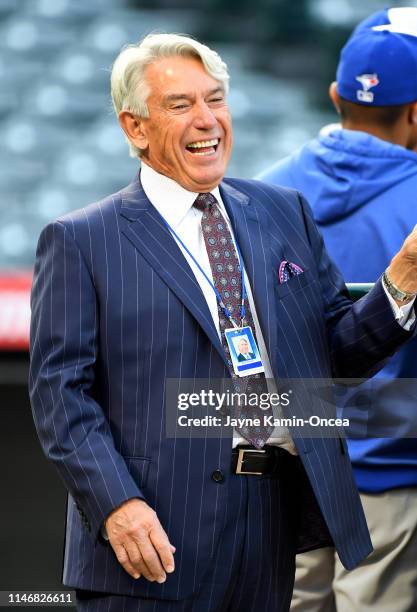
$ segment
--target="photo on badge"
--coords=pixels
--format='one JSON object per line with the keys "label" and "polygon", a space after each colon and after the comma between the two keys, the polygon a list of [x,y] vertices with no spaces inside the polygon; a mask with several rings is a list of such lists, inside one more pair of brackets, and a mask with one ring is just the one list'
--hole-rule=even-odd
{"label": "photo on badge", "polygon": [[241,328],[233,328],[225,330],[225,335],[228,345],[232,361],[234,372],[239,376],[247,376],[259,373],[264,372],[264,368],[254,336],[250,327],[246,326]]}

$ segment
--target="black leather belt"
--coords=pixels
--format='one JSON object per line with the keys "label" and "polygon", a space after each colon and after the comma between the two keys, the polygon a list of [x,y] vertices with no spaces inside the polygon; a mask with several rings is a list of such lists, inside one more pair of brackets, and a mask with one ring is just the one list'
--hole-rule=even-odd
{"label": "black leather belt", "polygon": [[279,473],[280,469],[286,467],[298,459],[298,457],[291,454],[281,447],[265,445],[260,451],[250,446],[238,446],[232,450],[232,457],[231,468],[233,473],[245,475],[269,475]]}

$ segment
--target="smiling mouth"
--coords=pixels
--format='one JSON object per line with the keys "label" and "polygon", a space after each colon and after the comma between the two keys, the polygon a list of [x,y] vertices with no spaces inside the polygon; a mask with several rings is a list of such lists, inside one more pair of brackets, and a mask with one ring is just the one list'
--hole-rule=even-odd
{"label": "smiling mouth", "polygon": [[216,139],[195,141],[185,146],[187,150],[194,155],[203,156],[210,155],[216,152],[217,148],[219,144],[220,140],[219,138],[214,138]]}

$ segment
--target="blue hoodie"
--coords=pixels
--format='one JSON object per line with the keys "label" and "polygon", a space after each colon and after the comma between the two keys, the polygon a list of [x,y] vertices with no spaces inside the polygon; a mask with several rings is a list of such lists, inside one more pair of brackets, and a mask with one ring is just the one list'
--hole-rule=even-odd
{"label": "blue hoodie", "polygon": [[[336,129],[311,141],[292,155],[277,163],[258,177],[263,181],[295,188],[304,194],[311,205],[315,219],[323,235],[328,251],[341,270],[347,282],[375,282],[388,265],[392,257],[400,248],[405,238],[417,223],[417,154],[363,132],[341,129]],[[407,486],[417,486],[417,439],[369,438],[348,441],[349,450],[359,490],[372,493]],[[412,384],[399,395],[397,389],[391,401],[390,380],[397,378],[417,378],[417,339],[414,338],[394,356],[370,383],[373,388],[368,397],[370,409],[365,418],[369,419],[374,410],[379,422],[396,423],[406,437],[408,423],[417,421],[417,384]]]}

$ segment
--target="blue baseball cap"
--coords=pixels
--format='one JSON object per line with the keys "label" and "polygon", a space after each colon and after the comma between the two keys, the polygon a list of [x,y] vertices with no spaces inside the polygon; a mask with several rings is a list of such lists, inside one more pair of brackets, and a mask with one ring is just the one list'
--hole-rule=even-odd
{"label": "blue baseball cap", "polygon": [[367,106],[389,106],[405,104],[417,101],[417,7],[398,7],[377,12],[363,21],[357,26],[342,50],[336,76],[338,93],[344,99]]}

